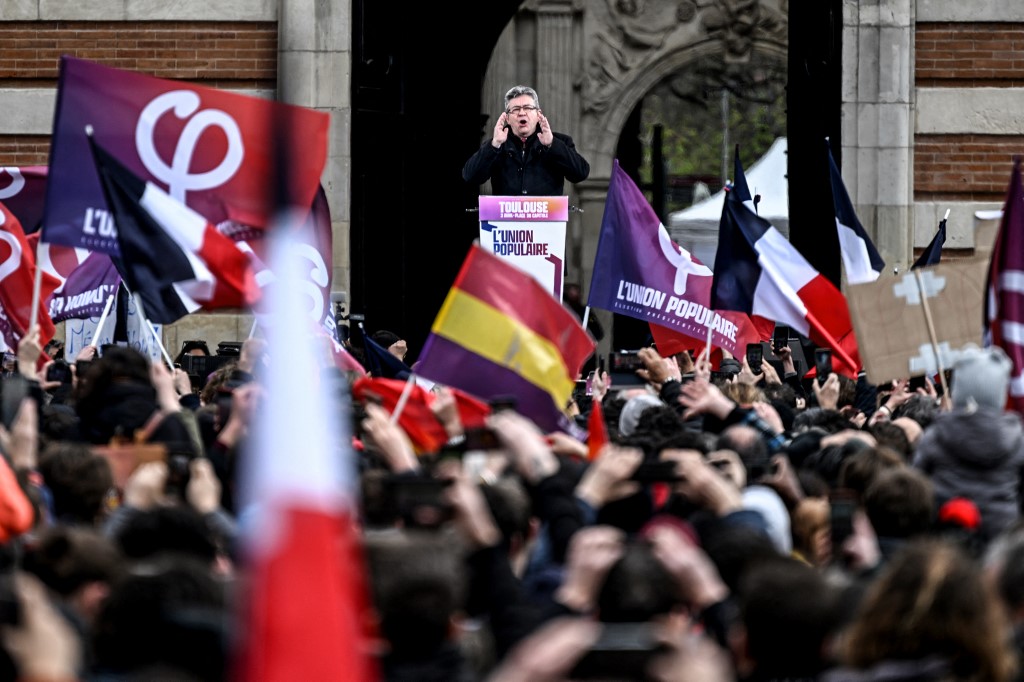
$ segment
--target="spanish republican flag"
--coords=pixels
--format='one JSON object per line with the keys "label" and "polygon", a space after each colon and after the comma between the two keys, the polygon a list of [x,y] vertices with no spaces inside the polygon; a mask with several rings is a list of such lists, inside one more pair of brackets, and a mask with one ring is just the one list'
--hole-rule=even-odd
{"label": "spanish republican flag", "polygon": [[519,413],[531,419],[545,432],[560,430],[572,432],[573,427],[563,412],[585,361],[593,354],[596,344],[574,315],[527,273],[474,244],[435,320],[416,367],[417,373],[426,378],[462,390],[483,400],[504,396],[514,396]]}

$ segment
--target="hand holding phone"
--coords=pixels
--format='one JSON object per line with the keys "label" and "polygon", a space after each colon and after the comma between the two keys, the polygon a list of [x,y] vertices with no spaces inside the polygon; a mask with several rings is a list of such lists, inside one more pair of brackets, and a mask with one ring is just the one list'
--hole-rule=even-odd
{"label": "hand holding phone", "polygon": [[62,384],[71,384],[73,376],[71,368],[69,364],[62,360],[54,360],[47,369],[46,380],[52,382],[58,382]]}
{"label": "hand holding phone", "polygon": [[656,636],[654,626],[649,622],[635,622],[631,623],[604,623],[599,638],[575,665],[569,676],[570,679],[623,679],[630,680],[649,679],[647,668],[653,658],[668,651],[668,646]]}
{"label": "hand holding phone", "polygon": [[790,328],[785,325],[776,324],[773,334],[773,349],[777,354],[780,349],[789,348],[789,338]]}
{"label": "hand holding phone", "polygon": [[841,562],[843,554],[843,545],[854,531],[853,524],[853,519],[856,508],[856,503],[852,497],[841,493],[833,493],[830,499],[830,531],[833,559]]}
{"label": "hand holding phone", "polygon": [[762,373],[763,353],[763,348],[760,342],[747,344],[746,351],[746,357],[747,363],[751,371],[756,375]]}
{"label": "hand holding phone", "polygon": [[831,350],[827,348],[816,348],[814,353],[815,359],[815,367],[817,379],[819,384],[823,384],[832,370],[832,365]]}

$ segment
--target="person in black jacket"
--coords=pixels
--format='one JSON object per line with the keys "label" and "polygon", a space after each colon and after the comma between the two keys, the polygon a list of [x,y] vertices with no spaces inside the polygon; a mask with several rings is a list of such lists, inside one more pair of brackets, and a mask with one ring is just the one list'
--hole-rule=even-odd
{"label": "person in black jacket", "polygon": [[461,174],[467,183],[481,185],[490,179],[492,194],[505,196],[516,195],[551,196],[563,195],[565,179],[575,184],[585,180],[590,174],[590,165],[577,151],[570,136],[552,131],[550,124],[540,108],[538,96],[533,88],[518,84],[505,94],[505,109],[496,122],[492,136],[466,163]]}

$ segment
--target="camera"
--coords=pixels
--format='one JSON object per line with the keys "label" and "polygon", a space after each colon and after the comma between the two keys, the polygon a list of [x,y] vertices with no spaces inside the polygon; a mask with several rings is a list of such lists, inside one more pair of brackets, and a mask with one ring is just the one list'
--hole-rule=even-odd
{"label": "camera", "polygon": [[467,428],[465,431],[465,451],[481,451],[501,449],[502,446],[496,433],[490,429],[483,426],[478,428]]}
{"label": "camera", "polygon": [[165,493],[170,496],[179,499],[185,500],[186,491],[190,478],[190,456],[178,453],[168,453],[166,457],[167,468],[168,472],[165,487]]}
{"label": "camera", "polygon": [[0,419],[5,429],[11,429],[21,407],[23,399],[29,395],[29,388],[27,380],[18,373],[4,378],[0,384]]}
{"label": "camera", "polygon": [[422,475],[392,475],[386,481],[386,488],[391,507],[407,528],[414,528],[436,530],[453,517],[453,509],[446,497],[446,490],[453,482],[448,479],[440,479]]}
{"label": "camera", "polygon": [[856,508],[856,503],[852,497],[841,493],[834,493],[830,498],[830,529],[832,548],[832,556],[837,559],[843,556],[842,548],[845,542],[854,532],[853,519]]}
{"label": "camera", "polygon": [[658,640],[654,633],[652,624],[648,622],[636,622],[634,623],[604,623],[599,638],[576,664],[568,677],[572,679],[595,679],[646,680],[651,678],[645,669],[654,657],[667,651],[667,646]]}
{"label": "camera", "polygon": [[681,477],[677,471],[676,462],[669,460],[663,461],[645,461],[640,464],[631,476],[629,480],[643,483],[674,482],[681,480]]}
{"label": "camera", "polygon": [[751,371],[755,374],[760,374],[762,370],[763,356],[763,346],[759,343],[748,343],[746,349],[746,357],[747,363]]}
{"label": "camera", "polygon": [[825,380],[832,371],[832,363],[831,350],[827,348],[816,348],[814,352],[816,373],[819,383],[824,383]]}
{"label": "camera", "polygon": [[57,382],[64,384],[68,384],[72,383],[72,371],[70,365],[63,360],[54,360],[47,370],[46,377],[46,381]]}
{"label": "camera", "polygon": [[75,360],[75,373],[76,377],[80,380],[85,376],[91,366],[92,366],[93,360]]}
{"label": "camera", "polygon": [[646,368],[643,362],[639,357],[639,350],[622,350],[611,352],[609,356],[608,372],[612,379],[612,386],[632,386],[643,385],[647,383],[637,375],[635,371]]}

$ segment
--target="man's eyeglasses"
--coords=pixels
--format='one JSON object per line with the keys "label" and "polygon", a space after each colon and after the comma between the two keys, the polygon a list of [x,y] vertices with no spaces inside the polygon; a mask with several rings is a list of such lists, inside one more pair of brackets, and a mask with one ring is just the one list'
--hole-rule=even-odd
{"label": "man's eyeglasses", "polygon": [[512,114],[518,114],[522,112],[530,113],[538,110],[538,106],[528,105],[523,105],[521,106],[515,106],[508,109],[507,113]]}

